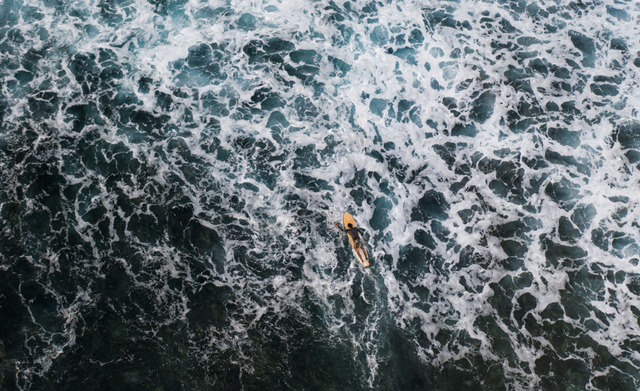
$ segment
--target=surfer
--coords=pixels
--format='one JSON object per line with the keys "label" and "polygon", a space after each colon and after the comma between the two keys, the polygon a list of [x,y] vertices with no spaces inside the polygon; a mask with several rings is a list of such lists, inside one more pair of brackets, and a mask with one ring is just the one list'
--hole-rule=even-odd
{"label": "surfer", "polygon": [[[364,267],[369,266],[368,257],[367,253],[363,244],[361,235],[362,233],[356,225],[355,228],[351,222],[347,224],[348,229],[346,228],[343,229],[338,223],[335,223],[335,226],[342,231],[348,234],[352,241],[354,249],[363,266]],[[361,249],[364,256],[359,253]]]}

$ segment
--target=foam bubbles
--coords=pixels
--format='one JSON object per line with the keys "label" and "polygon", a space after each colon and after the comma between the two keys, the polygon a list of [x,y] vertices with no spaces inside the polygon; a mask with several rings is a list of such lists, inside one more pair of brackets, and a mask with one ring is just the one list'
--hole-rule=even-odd
{"label": "foam bubbles", "polygon": [[[300,4],[296,2],[127,2],[8,3],[1,33],[0,116],[4,130],[0,136],[2,272],[9,285],[2,308],[18,308],[7,340],[24,350],[4,347],[17,369],[4,369],[0,379],[18,379],[18,388],[37,388],[51,379],[75,385],[66,367],[80,366],[80,378],[95,378],[101,367],[122,375],[112,385],[188,384],[192,388],[290,387],[313,388],[312,377],[325,387],[386,389],[436,386],[453,390],[480,379],[492,389],[552,388],[560,383],[578,388],[637,387],[638,285],[637,165],[640,160],[637,113],[637,7],[611,2],[581,4],[442,2]],[[348,210],[362,228],[372,267],[362,270],[342,233],[332,226]],[[152,356],[171,370],[164,381],[151,373]]]}

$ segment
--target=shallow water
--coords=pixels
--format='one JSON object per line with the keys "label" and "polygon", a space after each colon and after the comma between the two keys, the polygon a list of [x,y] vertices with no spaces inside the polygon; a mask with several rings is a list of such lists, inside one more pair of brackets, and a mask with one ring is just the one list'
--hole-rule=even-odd
{"label": "shallow water", "polygon": [[[640,5],[631,1],[568,2],[558,1],[307,2],[279,1],[3,1],[0,7],[0,386],[4,390],[109,389],[191,390],[195,389],[432,390],[637,390],[640,386],[640,277],[639,264],[640,98]],[[332,225],[348,210],[363,229],[372,267],[363,270],[348,246],[348,239]]]}

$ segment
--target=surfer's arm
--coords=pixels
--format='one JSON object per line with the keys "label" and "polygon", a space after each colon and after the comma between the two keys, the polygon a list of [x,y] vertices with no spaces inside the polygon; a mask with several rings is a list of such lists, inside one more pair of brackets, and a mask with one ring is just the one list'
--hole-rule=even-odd
{"label": "surfer's arm", "polygon": [[369,237],[368,232],[367,230],[362,229],[361,230],[358,226],[360,235],[363,239],[364,241],[366,234],[367,238]]}
{"label": "surfer's arm", "polygon": [[346,230],[341,227],[340,227],[338,223],[335,223],[335,226],[339,229],[344,232],[346,232]]}

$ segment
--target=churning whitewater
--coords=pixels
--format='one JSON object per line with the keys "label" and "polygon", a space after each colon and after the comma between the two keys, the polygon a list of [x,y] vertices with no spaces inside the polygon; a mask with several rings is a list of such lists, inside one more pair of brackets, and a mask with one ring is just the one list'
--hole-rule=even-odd
{"label": "churning whitewater", "polygon": [[[562,0],[210,1],[189,0],[4,0],[0,5],[0,386],[2,390],[628,390],[640,389],[640,119],[640,4],[629,0],[574,1]],[[371,267],[362,269],[344,234],[333,225],[350,212],[362,229]]]}

